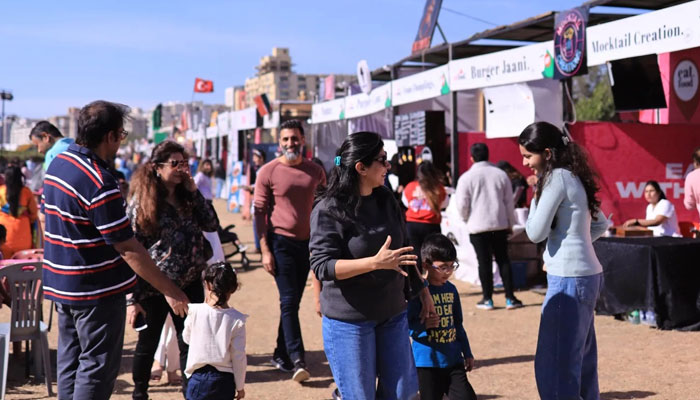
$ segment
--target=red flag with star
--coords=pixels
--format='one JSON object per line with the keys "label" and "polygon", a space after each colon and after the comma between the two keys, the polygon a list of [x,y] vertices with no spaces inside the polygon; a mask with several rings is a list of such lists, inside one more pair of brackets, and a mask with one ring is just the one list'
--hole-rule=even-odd
{"label": "red flag with star", "polygon": [[196,78],[195,81],[194,92],[203,93],[209,93],[213,92],[213,81],[201,79],[202,78]]}

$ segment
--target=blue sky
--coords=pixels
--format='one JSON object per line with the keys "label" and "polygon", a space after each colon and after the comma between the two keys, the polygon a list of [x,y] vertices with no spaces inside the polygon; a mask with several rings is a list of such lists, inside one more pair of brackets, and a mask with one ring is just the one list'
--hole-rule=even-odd
{"label": "blue sky", "polygon": [[[6,113],[36,118],[65,114],[69,106],[81,106],[95,99],[111,100],[147,109],[162,101],[190,101],[195,77],[214,80],[214,94],[197,94],[196,99],[211,103],[224,103],[224,87],[243,84],[246,78],[254,75],[259,58],[270,53],[272,46],[289,47],[297,73],[354,73],[357,61],[367,59],[371,70],[409,55],[425,0],[334,0],[328,1],[234,0],[180,1],[64,1],[13,1],[0,3],[0,47],[2,54],[0,65],[0,88],[12,90],[15,100],[6,104]],[[508,24],[551,10],[562,10],[581,4],[583,0],[444,0],[439,21],[449,41],[458,41],[493,26],[446,10],[452,10],[498,24]],[[437,31],[433,45],[442,42]]]}

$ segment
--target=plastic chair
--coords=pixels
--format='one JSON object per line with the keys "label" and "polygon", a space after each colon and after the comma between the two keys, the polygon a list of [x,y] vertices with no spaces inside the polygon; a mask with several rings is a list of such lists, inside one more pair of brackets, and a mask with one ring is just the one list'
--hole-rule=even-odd
{"label": "plastic chair", "polygon": [[35,259],[40,261],[43,260],[43,256],[44,252],[43,249],[27,249],[18,251],[12,255],[11,259]]}
{"label": "plastic chair", "polygon": [[[13,342],[22,341],[32,341],[36,376],[38,378],[41,364],[43,359],[43,371],[49,396],[53,396],[51,380],[52,375],[51,369],[47,327],[41,320],[41,312],[43,301],[42,276],[42,262],[33,262],[31,263],[20,263],[8,266],[0,269],[0,276],[7,277],[9,284],[9,292],[11,299],[11,323],[0,324],[0,332],[7,332],[9,327],[9,341]],[[2,378],[3,383],[0,399],[4,399],[4,394],[7,371],[5,367]],[[7,365],[8,350],[4,356],[3,364]]]}

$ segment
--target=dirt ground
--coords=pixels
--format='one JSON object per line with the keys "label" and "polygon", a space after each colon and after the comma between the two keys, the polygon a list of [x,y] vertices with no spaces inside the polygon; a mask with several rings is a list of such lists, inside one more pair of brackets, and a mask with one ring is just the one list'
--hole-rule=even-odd
{"label": "dirt ground", "polygon": [[[599,378],[602,399],[667,399],[671,400],[700,399],[700,333],[662,331],[643,326],[617,321],[610,317],[600,316],[596,318],[599,361]],[[259,266],[259,255],[251,254],[252,269],[239,275],[242,287],[232,298],[231,305],[248,315],[247,334],[248,366],[245,391],[247,399],[330,399],[334,384],[323,350],[320,318],[315,314],[311,284],[307,285],[300,312],[308,365],[312,379],[302,385],[293,382],[290,374],[280,372],[267,364],[275,343],[279,315],[278,296],[273,279]],[[465,326],[476,360],[476,369],[468,375],[480,399],[537,399],[533,364],[542,294],[531,291],[518,292],[518,297],[527,305],[523,309],[506,311],[502,293],[497,293],[494,300],[498,308],[493,311],[476,310],[475,305],[480,297],[480,288],[458,281],[453,281],[458,288],[463,306]],[[11,355],[6,399],[30,399],[47,398],[46,386],[24,378],[25,357]],[[129,399],[132,391],[131,364],[137,336],[133,329],[127,327],[121,371],[113,395],[113,399]],[[223,201],[217,204],[222,225],[237,224],[236,231],[246,243],[252,244],[252,223],[225,211]],[[178,388],[163,383],[153,386],[149,392],[152,399],[182,399]],[[49,336],[52,358],[55,366],[57,327],[55,320]],[[10,321],[7,307],[0,310],[0,322]],[[56,391],[55,370],[52,385]]]}

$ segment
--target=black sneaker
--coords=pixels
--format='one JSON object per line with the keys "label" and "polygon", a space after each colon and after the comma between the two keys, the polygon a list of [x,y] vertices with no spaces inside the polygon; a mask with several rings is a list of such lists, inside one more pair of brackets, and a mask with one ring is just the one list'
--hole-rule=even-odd
{"label": "black sneaker", "polygon": [[511,309],[515,309],[523,307],[523,303],[519,300],[517,298],[513,297],[514,298],[507,298],[506,301],[506,309],[511,310]]}
{"label": "black sneaker", "polygon": [[342,398],[338,388],[335,388],[333,392],[332,393],[332,399],[335,400],[342,400]]}
{"label": "black sneaker", "polygon": [[305,381],[309,379],[310,378],[310,374],[306,369],[305,363],[302,361],[297,361],[294,365],[294,373],[292,379],[297,382],[300,383]]}
{"label": "black sneaker", "polygon": [[291,360],[287,357],[283,357],[278,355],[274,355],[270,362],[273,366],[281,371],[286,372],[292,372],[295,370],[294,365]]}

